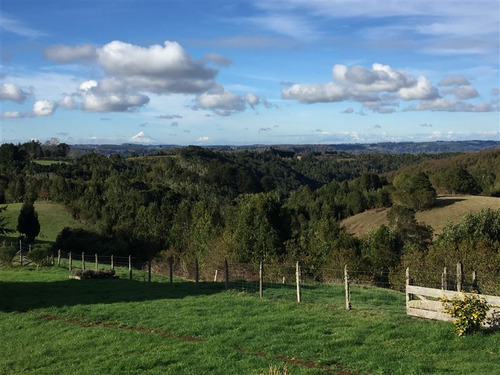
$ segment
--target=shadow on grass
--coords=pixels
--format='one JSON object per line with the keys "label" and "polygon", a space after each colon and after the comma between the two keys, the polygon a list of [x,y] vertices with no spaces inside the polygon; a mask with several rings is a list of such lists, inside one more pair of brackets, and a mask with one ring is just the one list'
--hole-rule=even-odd
{"label": "shadow on grass", "polygon": [[464,201],[466,199],[458,198],[452,198],[446,197],[448,198],[441,199],[437,199],[434,205],[434,208],[440,208],[450,206],[458,202]]}
{"label": "shadow on grass", "polygon": [[116,279],[118,280],[71,280],[47,282],[0,282],[0,311],[7,312],[24,312],[39,308],[97,304],[106,304],[122,302],[135,302],[165,299],[175,299],[184,298],[188,296],[207,295],[218,293],[224,290],[224,286],[216,283],[201,283],[197,285],[192,282],[160,283],[148,283],[132,280]]}

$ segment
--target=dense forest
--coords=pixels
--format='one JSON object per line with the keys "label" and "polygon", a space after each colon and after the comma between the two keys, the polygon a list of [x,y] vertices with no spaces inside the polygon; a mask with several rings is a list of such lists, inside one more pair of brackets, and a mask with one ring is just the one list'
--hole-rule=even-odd
{"label": "dense forest", "polygon": [[[203,264],[228,259],[232,262],[254,265],[264,258],[268,263],[285,264],[300,260],[316,280],[326,279],[323,269],[349,264],[352,269],[364,270],[374,278],[391,279],[391,274],[406,265],[441,268],[461,260],[467,268],[473,267],[489,274],[500,273],[500,213],[489,210],[467,217],[458,225],[449,225],[434,242],[431,228],[415,221],[415,212],[433,207],[438,192],[500,196],[500,149],[468,154],[407,154],[328,152],[295,152],[271,148],[261,151],[223,152],[193,146],[171,150],[160,150],[152,155],[123,157],[116,154],[106,156],[92,152],[75,158],[67,158],[69,147],[63,144],[44,144],[33,141],[25,144],[4,144],[0,146],[0,203],[47,200],[64,204],[74,218],[87,224],[89,230],[65,228],[58,237],[55,247],[68,251],[91,251],[103,254],[132,255],[143,259],[166,256],[185,262],[197,259]],[[389,225],[381,227],[362,240],[348,233],[339,223],[344,218],[376,207],[389,207]],[[53,163],[38,163],[41,158],[60,159]]]}

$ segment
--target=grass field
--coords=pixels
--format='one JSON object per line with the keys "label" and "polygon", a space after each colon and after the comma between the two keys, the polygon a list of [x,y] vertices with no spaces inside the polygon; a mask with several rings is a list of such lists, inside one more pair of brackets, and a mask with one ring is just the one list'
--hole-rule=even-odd
{"label": "grass field", "polygon": [[[73,219],[63,205],[47,201],[37,201],[35,204],[35,210],[37,211],[40,224],[40,233],[36,240],[43,241],[54,242],[60,231],[65,227],[85,227],[83,224]],[[17,221],[22,204],[23,203],[14,203],[12,204],[7,204],[7,210],[4,212],[8,222],[8,227],[15,230],[17,226]],[[17,231],[2,238],[7,239],[8,240],[18,238],[19,234]]]}
{"label": "grass field", "polygon": [[405,315],[404,294],[368,287],[353,288],[353,311],[343,310],[343,291],[341,286],[325,286],[311,287],[309,296],[319,296],[299,305],[286,299],[274,298],[259,299],[254,295],[223,290],[221,284],[181,282],[170,284],[162,282],[149,283],[130,280],[69,280],[66,268],[47,267],[38,271],[26,267],[0,270],[0,374],[259,374],[267,371],[271,364],[282,368],[286,365],[290,375],[303,374],[498,374],[500,370],[500,333],[480,333],[462,338],[455,336],[451,323],[419,320]]}
{"label": "grass field", "polygon": [[[470,212],[475,213],[485,208],[490,208],[496,210],[500,209],[500,198],[479,196],[439,196],[435,207],[427,211],[417,212],[416,217],[417,221],[430,225],[434,230],[434,234],[437,235],[441,233],[445,225],[450,221],[454,223],[459,221],[465,215]],[[383,224],[388,225],[386,217],[387,209],[373,209],[345,219],[342,223],[347,229],[351,233],[355,234],[360,237],[365,237],[369,231],[377,228]]]}

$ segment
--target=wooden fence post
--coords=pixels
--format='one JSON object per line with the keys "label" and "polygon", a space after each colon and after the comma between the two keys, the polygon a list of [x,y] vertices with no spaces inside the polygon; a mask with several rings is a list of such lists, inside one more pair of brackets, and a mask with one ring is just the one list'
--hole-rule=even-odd
{"label": "wooden fence post", "polygon": [[447,269],[448,268],[444,267],[441,280],[441,289],[444,290],[448,290],[447,273]]}
{"label": "wooden fence post", "polygon": [[95,253],[95,271],[98,271],[98,255],[99,254]]}
{"label": "wooden fence post", "polygon": [[217,282],[218,271],[216,268],[214,278],[214,282]]}
{"label": "wooden fence post", "polygon": [[472,273],[472,287],[474,292],[479,293],[481,293],[480,292],[477,279],[477,272],[474,270]]}
{"label": "wooden fence post", "polygon": [[113,271],[114,267],[114,256],[112,253],[110,263],[110,267]]}
{"label": "wooden fence post", "polygon": [[169,278],[170,284],[173,284],[173,259],[171,256],[169,259]]}
{"label": "wooden fence post", "polygon": [[129,279],[132,280],[132,264],[131,255],[129,255],[128,259],[129,275]]}
{"label": "wooden fence post", "polygon": [[263,298],[263,287],[264,269],[264,265],[262,260],[259,265],[259,297],[262,298]]}
{"label": "wooden fence post", "polygon": [[23,266],[23,262],[22,247],[22,240],[19,240],[19,248],[20,258],[20,262],[21,266]]}
{"label": "wooden fence post", "polygon": [[82,266],[82,270],[85,270],[86,269],[85,264],[85,254],[86,253],[82,252],[81,257]]}
{"label": "wooden fence post", "polygon": [[58,252],[57,263],[58,267],[60,266],[61,262],[61,251],[59,248]]}
{"label": "wooden fence post", "polygon": [[346,310],[350,310],[351,308],[350,291],[350,287],[348,271],[347,264],[346,264],[344,268],[344,272],[345,292],[345,296]]}
{"label": "wooden fence post", "polygon": [[151,278],[152,264],[151,259],[148,259],[148,282],[151,282]]}
{"label": "wooden fence post", "polygon": [[72,254],[70,251],[68,255],[69,263],[68,267],[71,272],[72,268]]}
{"label": "wooden fence post", "polygon": [[225,261],[225,265],[224,263],[225,269],[225,287],[226,291],[228,289],[229,279],[229,271],[228,262],[226,258]]}
{"label": "wooden fence post", "polygon": [[199,259],[195,258],[195,281],[196,285],[198,285],[199,279],[199,265],[198,260]]}
{"label": "wooden fence post", "polygon": [[409,287],[411,282],[410,277],[410,269],[408,266],[406,269],[406,286],[405,290],[406,298],[406,306],[408,310],[408,303],[412,300],[412,296],[409,292]]}
{"label": "wooden fence post", "polygon": [[300,265],[298,261],[296,263],[296,279],[297,297],[297,302],[300,303],[301,303],[301,277]]}
{"label": "wooden fence post", "polygon": [[460,262],[458,263],[457,264],[457,291],[460,292],[462,291],[462,285],[463,281],[462,270],[463,270],[462,263]]}

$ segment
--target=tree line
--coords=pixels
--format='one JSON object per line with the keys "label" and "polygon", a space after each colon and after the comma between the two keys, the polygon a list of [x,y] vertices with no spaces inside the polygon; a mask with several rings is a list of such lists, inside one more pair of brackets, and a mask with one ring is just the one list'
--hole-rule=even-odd
{"label": "tree line", "polygon": [[[352,268],[365,270],[375,277],[389,279],[390,272],[421,257],[436,261],[441,258],[430,254],[450,252],[440,239],[433,241],[432,229],[415,221],[415,212],[433,207],[438,191],[447,188],[454,192],[493,194],[499,190],[500,170],[487,166],[500,156],[499,150],[467,155],[408,155],[328,153],[296,153],[272,149],[262,152],[224,153],[193,146],[147,156],[123,157],[118,155],[104,156],[92,152],[62,164],[42,165],[34,162],[25,145],[0,145],[0,201],[5,202],[39,199],[46,199],[64,204],[73,217],[87,224],[88,230],[65,228],[58,237],[56,246],[67,251],[91,251],[103,254],[132,255],[145,259],[160,255],[175,258],[187,263],[197,259],[202,263],[219,262],[224,259],[255,265],[262,259],[278,265],[300,260],[319,281],[325,277],[324,269],[348,263]],[[383,208],[391,207],[388,226],[382,226],[363,239],[350,235],[339,223],[347,217],[376,207]],[[457,158],[468,158],[468,164],[439,168]],[[487,244],[497,255],[499,239],[495,233]],[[488,170],[487,176],[481,180],[480,170]],[[484,249],[484,242],[474,248]],[[489,266],[500,270],[498,264]]]}

